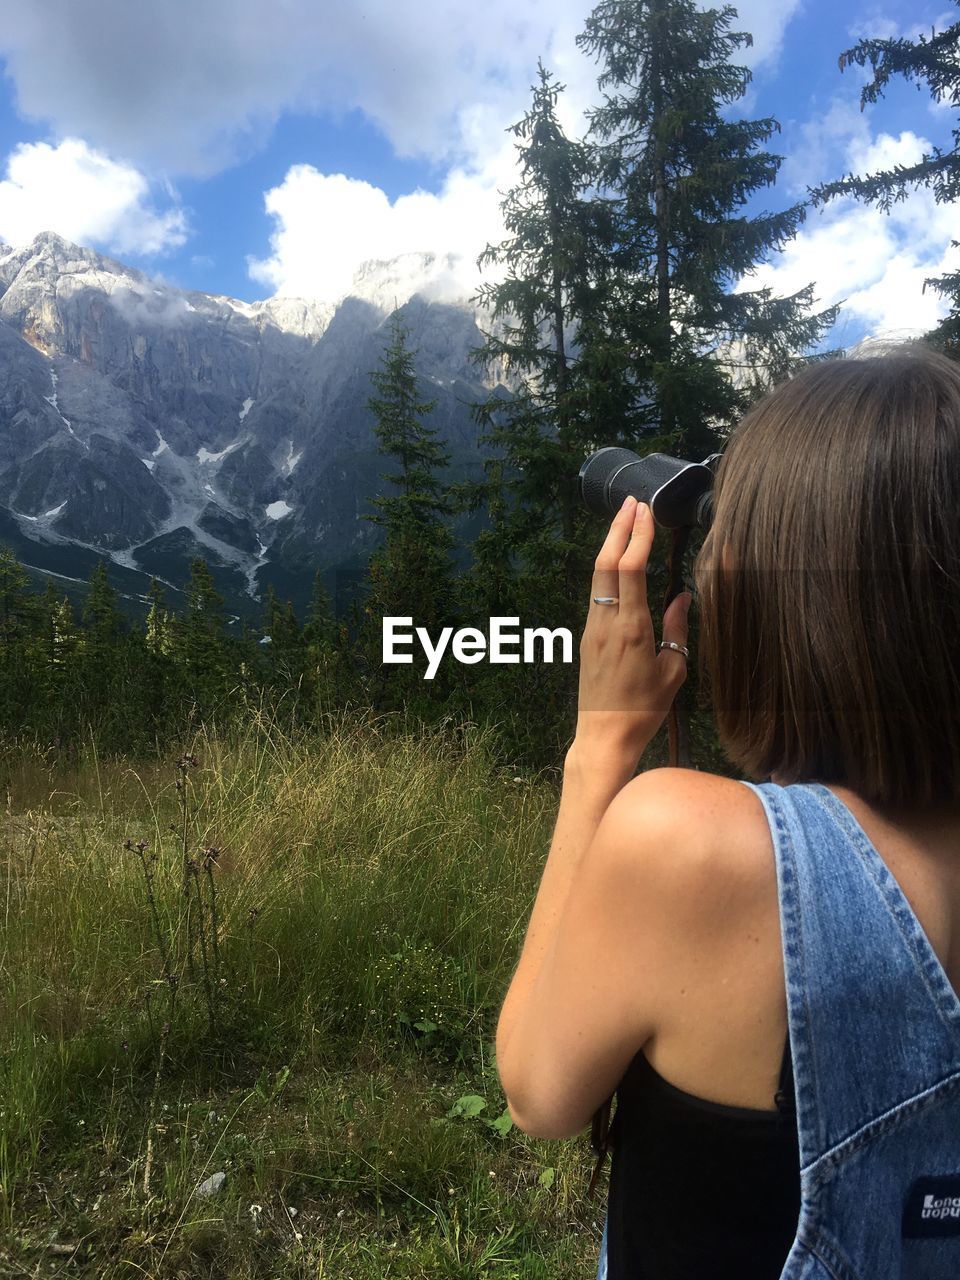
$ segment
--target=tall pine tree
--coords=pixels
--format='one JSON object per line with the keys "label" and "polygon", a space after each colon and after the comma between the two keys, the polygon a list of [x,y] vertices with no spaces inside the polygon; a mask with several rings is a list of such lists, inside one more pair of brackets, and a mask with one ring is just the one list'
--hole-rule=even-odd
{"label": "tall pine tree", "polygon": [[38,640],[37,686],[46,703],[52,737],[65,735],[75,709],[78,676],[77,663],[81,639],[74,621],[72,608],[68,598],[59,594],[52,581],[48,581],[39,602],[42,630]]}
{"label": "tall pine tree", "polygon": [[[518,618],[522,627],[580,629],[599,524],[580,504],[575,478],[585,455],[594,448],[607,423],[622,416],[630,395],[619,348],[607,341],[606,309],[614,287],[607,247],[612,233],[608,202],[587,199],[592,180],[590,149],[566,134],[560,118],[564,88],[540,62],[527,112],[514,124],[519,179],[500,204],[506,239],[485,249],[478,264],[497,268],[493,280],[480,287],[475,299],[486,311],[484,343],[474,354],[498,385],[474,410],[487,451],[484,481],[461,489],[469,506],[484,505],[487,523],[473,543],[473,561],[461,591],[475,618],[493,614]],[[471,716],[497,724],[502,750],[546,764],[556,761],[573,725],[577,678],[574,667],[557,662],[476,667],[464,683]]]}
{"label": "tall pine tree", "polygon": [[105,662],[111,654],[121,627],[121,620],[117,600],[117,593],[110,583],[105,560],[99,560],[91,575],[88,592],[82,615],[86,631],[86,650],[94,662]]}
{"label": "tall pine tree", "polygon": [[454,613],[451,562],[452,535],[447,521],[454,507],[439,473],[449,463],[449,452],[426,419],[436,406],[436,401],[422,399],[407,330],[399,313],[390,322],[389,337],[380,366],[370,374],[376,394],[368,400],[381,453],[396,462],[396,469],[383,478],[394,490],[371,499],[378,512],[364,517],[384,529],[384,544],[370,556],[365,604],[366,632],[364,645],[372,677],[373,697],[392,707],[404,702],[424,710],[442,701],[447,682],[441,677],[434,683],[424,682],[418,664],[386,667],[382,662],[382,618],[386,616],[412,616],[414,626],[426,626],[434,635]]}
{"label": "tall pine tree", "polygon": [[837,305],[812,315],[813,283],[786,298],[774,297],[770,288],[733,292],[735,283],[792,238],[806,215],[802,202],[779,213],[745,217],[740,211],[751,194],[774,183],[782,158],[760,148],[780,126],[774,118],[727,120],[720,109],[744,96],[752,72],[729,61],[736,48],[752,44],[752,35],[727,32],[736,10],[730,6],[703,11],[691,0],[601,0],[588,18],[578,45],[598,60],[604,101],[588,114],[600,191],[614,201],[617,225],[610,246],[620,285],[609,316],[630,357],[630,380],[637,393],[632,426],[651,426],[650,444],[695,459],[713,451],[755,397],[809,359],[808,352],[836,320]]}
{"label": "tall pine tree", "polygon": [[32,694],[28,656],[34,636],[39,632],[40,622],[36,596],[28,590],[27,574],[8,546],[0,544],[0,713],[7,724],[14,726],[28,712]]}
{"label": "tall pine tree", "polygon": [[165,595],[162,585],[155,578],[151,578],[148,596],[150,603],[145,625],[145,644],[148,652],[159,659],[169,657],[175,650],[175,616],[167,609]]}
{"label": "tall pine tree", "polygon": [[93,732],[109,734],[122,716],[123,692],[129,676],[121,646],[122,622],[116,591],[109,581],[106,561],[101,559],[92,571],[81,615],[83,630],[80,652],[80,688],[79,707],[83,721]]}
{"label": "tall pine tree", "polygon": [[335,704],[349,697],[351,692],[348,661],[347,626],[335,618],[329,593],[324,582],[322,571],[318,569],[314,576],[311,599],[302,633],[302,639],[305,649],[305,683],[319,715],[328,710]]}
{"label": "tall pine tree", "polygon": [[597,434],[597,422],[605,420],[610,401],[622,395],[623,378],[598,379],[583,354],[584,334],[598,332],[608,283],[607,229],[602,201],[588,203],[584,197],[591,180],[588,148],[566,136],[557,111],[563,88],[540,63],[529,110],[511,129],[517,140],[519,180],[500,205],[507,239],[484,250],[478,265],[500,267],[499,278],[480,287],[475,299],[489,315],[489,328],[475,358],[493,370],[501,370],[514,384],[509,399],[498,389],[474,409],[483,432],[480,440],[495,451],[486,464],[487,475],[469,499],[484,498],[491,523],[475,549],[473,596],[481,600],[510,587],[503,568],[509,549],[518,553],[519,578],[512,603],[517,609],[537,605],[544,617],[561,626],[589,564],[583,518],[574,481],[580,465]]}
{"label": "tall pine tree", "polygon": [[202,718],[214,712],[230,687],[230,665],[223,598],[216,589],[208,564],[200,557],[190,561],[190,577],[186,588],[187,608],[177,639],[177,661],[186,683],[185,693],[197,708]]}

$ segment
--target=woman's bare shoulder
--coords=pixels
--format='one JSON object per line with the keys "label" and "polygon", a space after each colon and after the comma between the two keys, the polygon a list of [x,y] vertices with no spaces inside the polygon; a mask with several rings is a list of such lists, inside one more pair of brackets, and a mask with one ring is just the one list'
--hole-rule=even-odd
{"label": "woman's bare shoulder", "polygon": [[776,878],[769,827],[760,796],[737,779],[698,770],[673,767],[660,767],[642,772],[629,784],[623,799],[648,828],[655,828],[662,836],[661,845],[670,847],[694,871],[712,875],[721,871],[729,889],[733,882],[765,891]]}
{"label": "woman's bare shoulder", "polygon": [[659,796],[666,805],[688,803],[694,805],[698,815],[706,819],[736,820],[746,815],[765,816],[762,803],[754,791],[736,779],[695,769],[672,767],[658,767],[641,772],[629,784],[644,801],[652,801]]}
{"label": "woman's bare shoulder", "polygon": [[[782,1052],[785,1014],[776,868],[769,825],[759,794],[736,779],[683,768],[661,768],[642,773],[625,788],[621,839],[625,838],[631,820],[642,823],[647,836],[636,843],[635,871],[628,856],[621,861],[625,908],[643,921],[637,948],[645,948],[632,972],[644,961],[651,976],[647,992],[648,1024],[655,1028],[647,1057],[662,1076],[687,1092],[728,1104],[762,1107],[768,1094],[768,1066],[775,1079]],[[739,1063],[731,1076],[718,1077],[718,1063]]]}

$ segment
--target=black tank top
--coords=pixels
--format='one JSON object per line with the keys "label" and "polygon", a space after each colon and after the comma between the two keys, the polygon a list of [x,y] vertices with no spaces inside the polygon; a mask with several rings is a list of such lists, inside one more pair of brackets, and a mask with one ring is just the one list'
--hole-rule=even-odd
{"label": "black tank top", "polygon": [[681,1091],[658,1074],[640,1050],[633,1058],[617,1090],[617,1105],[611,1127],[612,1152],[607,1227],[608,1280],[778,1280],[796,1233],[800,1206],[799,1151],[788,1035],[774,1112],[724,1106]]}

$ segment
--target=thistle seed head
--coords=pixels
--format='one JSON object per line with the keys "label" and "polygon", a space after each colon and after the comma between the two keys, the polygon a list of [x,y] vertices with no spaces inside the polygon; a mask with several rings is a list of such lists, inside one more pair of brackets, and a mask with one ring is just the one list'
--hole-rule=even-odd
{"label": "thistle seed head", "polygon": [[207,846],[202,849],[203,857],[203,870],[209,872],[213,866],[217,864],[219,858],[221,853],[221,848],[216,846]]}

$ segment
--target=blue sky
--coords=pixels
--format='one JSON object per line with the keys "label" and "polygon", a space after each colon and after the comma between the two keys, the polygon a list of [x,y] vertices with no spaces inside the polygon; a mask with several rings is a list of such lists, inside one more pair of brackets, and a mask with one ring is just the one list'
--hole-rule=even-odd
{"label": "blue sky", "polygon": [[[400,259],[394,287],[466,295],[480,280],[474,259],[487,240],[499,238],[497,192],[512,184],[515,159],[506,129],[525,110],[539,55],[569,85],[563,110],[573,131],[596,96],[595,70],[574,45],[590,6],[573,0],[490,0],[484,7],[457,0],[371,0],[357,6],[290,0],[169,0],[162,5],[131,6],[128,0],[0,0],[0,241],[19,245],[46,228],[114,255],[180,286],[252,300],[280,293],[334,301],[348,291],[367,260]],[[736,56],[755,72],[748,94],[729,113],[754,118],[773,114],[783,125],[768,147],[785,158],[778,184],[756,195],[744,212],[781,209],[804,197],[806,184],[916,160],[932,143],[950,150],[959,111],[896,79],[879,104],[858,111],[862,69],[838,70],[838,54],[862,35],[910,36],[960,20],[955,0],[908,4],[903,0],[751,0],[740,5],[732,29],[752,31],[756,43]],[[951,213],[920,191],[887,216],[848,199],[811,213],[795,241],[738,287],[768,284],[782,294],[814,281],[820,306],[848,299],[830,343],[929,327],[945,310],[942,302],[920,290],[923,277],[960,266],[950,245]]]}

